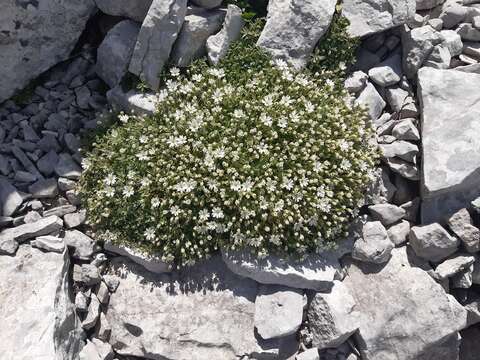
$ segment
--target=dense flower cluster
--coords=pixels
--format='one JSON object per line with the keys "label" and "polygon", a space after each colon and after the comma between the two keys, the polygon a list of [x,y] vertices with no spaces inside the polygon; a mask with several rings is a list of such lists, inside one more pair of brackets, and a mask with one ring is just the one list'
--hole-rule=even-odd
{"label": "dense flower cluster", "polygon": [[[86,161],[81,187],[91,223],[97,227],[103,239],[132,244],[161,254],[164,260],[188,264],[206,256],[221,247],[234,249],[248,247],[261,257],[271,252],[301,253],[322,250],[344,234],[345,226],[363,198],[363,191],[369,180],[375,159],[375,150],[369,146],[370,126],[363,111],[349,105],[339,79],[329,77],[332,73],[295,72],[284,62],[272,62],[250,42],[248,36],[235,46],[221,67],[194,66],[182,75],[178,69],[171,69],[165,88],[158,93],[158,111],[155,116],[145,117],[123,114],[119,116],[120,124],[98,139]],[[262,65],[256,69],[253,63]]]}

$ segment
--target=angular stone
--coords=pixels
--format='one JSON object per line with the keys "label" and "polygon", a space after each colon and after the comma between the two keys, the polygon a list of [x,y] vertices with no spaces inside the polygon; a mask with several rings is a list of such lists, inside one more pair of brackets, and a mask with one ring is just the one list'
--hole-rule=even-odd
{"label": "angular stone", "polygon": [[417,141],[420,140],[420,135],[417,126],[413,123],[412,119],[404,119],[396,124],[392,130],[392,134],[396,139],[401,140]]}
{"label": "angular stone", "polygon": [[424,68],[419,71],[418,96],[422,104],[422,122],[423,156],[422,219],[424,223],[442,220],[468,204],[472,200],[480,195],[480,138],[474,134],[480,126],[480,118],[476,115],[480,110],[480,93],[476,85],[480,80],[480,75],[450,70],[436,70],[428,68]]}
{"label": "angular stone", "polygon": [[447,222],[450,228],[460,239],[463,243],[466,250],[470,253],[475,253],[480,251],[480,229],[479,229],[473,225],[473,221],[467,209],[463,208],[450,217]]}
{"label": "angular stone", "polygon": [[443,40],[442,44],[446,46],[450,52],[451,56],[457,56],[461,54],[463,49],[463,43],[461,38],[459,34],[456,32],[452,30],[443,30],[440,32],[443,39]]}
{"label": "angular stone", "polygon": [[280,59],[286,61],[296,68],[303,68],[307,63],[315,47],[319,41],[327,31],[332,20],[335,9],[336,1],[332,0],[317,1],[313,0],[271,0],[268,5],[268,9],[267,22],[258,40],[257,45],[269,53],[275,59]]}
{"label": "angular stone", "polygon": [[345,81],[345,82],[344,86],[346,90],[353,93],[357,93],[363,90],[367,84],[368,79],[368,75],[362,71],[354,71]]}
{"label": "angular stone", "polygon": [[322,254],[312,254],[301,260],[290,258],[280,258],[274,255],[270,255],[263,259],[259,259],[247,251],[228,251],[222,250],[222,256],[229,269],[235,273],[241,276],[250,278],[262,284],[275,284],[282,285],[294,288],[306,289],[310,289],[318,291],[328,291],[333,285],[333,281],[338,278],[341,271],[341,267],[338,260],[339,256],[332,252],[326,252]]}
{"label": "angular stone", "polygon": [[37,161],[37,166],[39,170],[43,175],[48,176],[49,176],[54,173],[54,169],[56,164],[58,161],[58,157],[57,153],[53,150],[50,150],[49,152],[42,157]]}
{"label": "angular stone", "polygon": [[473,25],[468,23],[463,23],[465,24],[460,24],[456,31],[461,36],[462,40],[469,41],[480,41],[480,30],[473,27]]}
{"label": "angular stone", "polygon": [[138,76],[153,90],[158,90],[160,83],[160,75],[166,62],[167,62],[173,45],[181,28],[186,14],[187,6],[187,0],[153,0],[153,1],[140,30],[130,64],[129,71]]}
{"label": "angular stone", "polygon": [[69,204],[67,205],[61,205],[57,207],[46,210],[43,212],[43,216],[46,217],[56,215],[54,216],[62,217],[66,214],[67,214],[75,212],[77,208],[74,206]]}
{"label": "angular stone", "polygon": [[362,226],[362,237],[355,242],[352,254],[352,257],[358,260],[367,262],[378,263],[384,263],[389,260],[391,251],[394,247],[394,245],[389,238],[387,231],[383,225],[378,221],[373,222],[368,222]]}
{"label": "angular stone", "polygon": [[73,249],[72,257],[81,260],[89,260],[92,256],[96,249],[95,246],[95,241],[86,235],[81,232],[77,230],[72,230],[67,232],[66,230],[64,240],[67,246]]}
{"label": "angular stone", "polygon": [[206,43],[208,38],[218,32],[222,27],[226,13],[222,10],[215,10],[211,11],[203,11],[192,14],[186,16],[182,27],[179,33],[171,54],[170,61],[174,66],[183,67],[189,66],[193,60],[200,58],[206,54]]}
{"label": "angular stone", "polygon": [[83,1],[62,2],[49,0],[39,2],[6,0],[2,4],[2,10],[0,16],[0,22],[2,29],[0,40],[2,57],[1,61],[0,74],[2,81],[0,85],[0,103],[4,102],[18,91],[27,86],[29,82],[56,64],[65,60],[69,57],[95,7],[93,1],[89,0]]}
{"label": "angular stone", "polygon": [[0,256],[0,304],[0,319],[0,332],[3,336],[0,346],[2,359],[53,359],[76,360],[80,349],[82,336],[79,321],[75,314],[74,306],[70,300],[68,279],[69,263],[68,253],[43,252],[27,245],[21,245],[15,257]]}
{"label": "angular stone", "polygon": [[123,111],[129,114],[132,113],[139,115],[151,115],[156,111],[157,96],[153,94],[149,93],[142,93],[135,90],[131,90],[126,93],[122,90],[121,86],[118,86],[107,92],[107,98],[110,104],[118,111]]}
{"label": "angular stone", "polygon": [[86,317],[82,322],[82,327],[86,330],[92,329],[96,324],[100,314],[100,303],[96,296],[92,294]]}
{"label": "angular stone", "polygon": [[378,265],[362,263],[347,259],[346,264],[347,275],[343,283],[349,290],[356,304],[355,309],[359,315],[355,318],[358,323],[359,330],[355,335],[362,359],[372,360],[377,359],[426,359],[451,360],[452,356],[448,357],[438,354],[435,349],[445,343],[449,336],[456,333],[458,326],[447,295],[441,286],[434,281],[425,271],[415,265],[421,262],[414,255],[407,251],[407,247],[393,249],[391,258],[387,265]]}
{"label": "angular stone", "polygon": [[20,243],[33,238],[44,235],[47,235],[58,232],[63,226],[63,221],[55,215],[50,217],[43,218],[35,222],[21,225],[13,228],[6,229],[0,232],[0,242],[5,239],[12,239]]}
{"label": "angular stone", "polygon": [[472,286],[473,282],[473,265],[471,265],[464,270],[452,276],[451,281],[451,285],[452,289],[468,289]]}
{"label": "angular stone", "polygon": [[227,12],[222,29],[216,34],[211,36],[207,39],[206,46],[208,59],[211,64],[216,65],[218,64],[220,60],[224,58],[231,44],[232,43],[240,38],[242,29],[245,23],[242,17],[242,11],[237,5],[229,4],[227,8]]}
{"label": "angular stone", "polygon": [[471,266],[475,261],[475,257],[465,254],[458,254],[454,256],[447,259],[441,263],[436,267],[435,271],[440,281],[451,277],[465,270]]}
{"label": "angular stone", "polygon": [[261,285],[255,301],[255,306],[254,325],[259,335],[265,340],[287,336],[295,334],[300,327],[303,315],[304,299],[303,291],[276,285]]}
{"label": "angular stone", "polygon": [[79,226],[86,222],[86,210],[80,210],[80,211],[73,213],[66,214],[64,217],[64,221],[66,229],[71,229]]}
{"label": "angular stone", "polygon": [[166,263],[167,262],[162,261],[161,256],[153,254],[148,254],[136,249],[134,249],[125,245],[118,245],[107,241],[104,245],[105,250],[128,258],[134,262],[142,266],[149,271],[156,273],[163,273],[172,271],[171,265]]}
{"label": "angular stone", "polygon": [[389,239],[393,242],[395,246],[399,246],[402,245],[407,242],[409,233],[411,227],[409,222],[405,220],[403,220],[397,224],[390,227],[387,231]]}
{"label": "angular stone", "polygon": [[341,281],[336,281],[330,293],[316,293],[310,305],[307,315],[310,328],[312,335],[312,345],[320,349],[338,347],[350,337],[358,328],[360,324],[357,320],[359,316],[356,307],[356,302],[349,290]]}
{"label": "angular stone", "polygon": [[[317,348],[311,348],[301,353],[296,356],[295,360],[320,360],[320,356]],[[349,360],[351,359],[346,359]]]}
{"label": "angular stone", "polygon": [[101,304],[108,304],[109,299],[110,295],[107,285],[103,282],[100,282],[100,283],[97,290],[96,295]]}
{"label": "angular stone", "polygon": [[416,9],[419,10],[426,10],[431,9],[437,6],[442,4],[445,0],[416,0]]}
{"label": "angular stone", "polygon": [[88,309],[88,303],[90,296],[82,292],[78,292],[75,297],[75,304],[76,310],[82,312],[86,312]]}
{"label": "angular stone", "polygon": [[40,236],[35,239],[31,241],[31,246],[42,250],[60,253],[63,253],[65,249],[65,244],[63,240],[63,239],[57,237],[51,236]]}
{"label": "angular stone", "polygon": [[388,170],[383,167],[375,169],[375,178],[366,191],[366,195],[365,204],[376,204],[388,202],[392,200],[394,196],[397,189],[394,184],[390,181],[389,174]]}
{"label": "angular stone", "polygon": [[405,75],[410,79],[414,78],[417,72],[433,50],[434,46],[442,42],[443,39],[440,33],[434,30],[431,26],[427,25],[427,26],[420,27],[407,32],[402,32],[403,60],[403,67]]}
{"label": "angular stone", "polygon": [[437,223],[434,223],[429,225],[412,227],[409,235],[410,243],[415,252],[418,256],[433,262],[439,262],[455,252],[459,245],[460,241],[456,238],[448,234],[448,233],[442,226]]}
{"label": "angular stone", "polygon": [[401,220],[405,215],[405,210],[395,205],[391,204],[377,204],[369,206],[369,210],[372,215],[373,219],[380,221],[383,225],[388,226],[393,224]]}
{"label": "angular stone", "polygon": [[0,178],[0,215],[3,216],[8,217],[14,214],[17,209],[19,208],[23,201],[23,199],[15,187],[8,181],[4,179]]}
{"label": "angular stone", "polygon": [[16,252],[19,246],[18,242],[16,241],[11,237],[0,237],[0,255],[15,255]]}
{"label": "angular stone", "polygon": [[96,72],[102,80],[104,80],[111,89],[117,86],[127,72],[130,61],[136,42],[138,33],[140,29],[139,25],[133,21],[129,20],[124,20],[115,25],[107,34],[97,51],[97,55]]}
{"label": "angular stone", "polygon": [[418,146],[412,143],[407,141],[399,140],[394,142],[390,144],[380,144],[379,147],[382,153],[382,156],[387,159],[397,157],[403,160],[414,163],[419,150]]}
{"label": "angular stone", "polygon": [[38,199],[53,198],[58,195],[58,188],[57,179],[53,178],[48,179],[40,180],[36,182],[29,186],[28,190],[32,195],[32,197]]}
{"label": "angular stone", "polygon": [[378,85],[382,87],[386,87],[391,86],[396,84],[400,81],[402,74],[402,59],[400,54],[394,54],[381,63],[369,70],[368,74],[371,80]]}
{"label": "angular stone", "polygon": [[406,23],[414,18],[416,7],[415,0],[375,0],[371,1],[359,0],[344,0],[342,8],[342,15],[346,17],[350,22],[348,30],[349,34],[354,37],[362,37],[381,32]]}
{"label": "angular stone", "polygon": [[116,16],[126,17],[141,23],[144,19],[152,3],[152,0],[137,0],[133,1],[129,0],[95,0],[97,7],[104,13],[109,15]]}
{"label": "angular stone", "polygon": [[377,120],[380,116],[386,105],[384,100],[372,84],[368,82],[365,88],[361,92],[357,99],[355,100],[356,105],[364,107],[367,111],[373,121]]}
{"label": "angular stone", "polygon": [[125,356],[177,359],[191,359],[193,353],[196,360],[224,359],[234,359],[244,356],[256,358],[287,358],[296,352],[296,347],[287,354],[283,354],[278,345],[285,344],[282,340],[272,340],[265,342],[255,338],[254,325],[255,298],[258,290],[255,282],[249,279],[239,277],[228,270],[218,256],[171,275],[150,273],[139,265],[122,258],[117,258],[112,261],[110,274],[119,279],[120,285],[115,293],[111,294],[109,308],[106,317],[112,328],[110,342],[117,354]]}
{"label": "angular stone", "polygon": [[447,69],[450,67],[451,59],[451,55],[449,50],[447,46],[441,44],[433,47],[432,51],[424,63],[423,66],[427,67],[431,67],[437,69]]}
{"label": "angular stone", "polygon": [[58,176],[73,180],[77,180],[80,178],[82,171],[81,167],[75,162],[71,155],[66,153],[62,153],[59,157],[57,164],[55,166],[55,172]]}
{"label": "angular stone", "polygon": [[87,264],[79,265],[75,264],[73,270],[73,280],[76,282],[82,283],[88,286],[91,286],[100,283],[101,279],[101,276],[99,272],[98,268],[91,264]]}

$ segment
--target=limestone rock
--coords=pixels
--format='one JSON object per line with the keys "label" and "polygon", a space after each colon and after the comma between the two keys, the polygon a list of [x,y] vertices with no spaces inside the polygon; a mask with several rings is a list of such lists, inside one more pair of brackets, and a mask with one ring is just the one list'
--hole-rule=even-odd
{"label": "limestone rock", "polygon": [[110,274],[120,279],[120,286],[111,296],[106,318],[111,327],[110,343],[117,354],[125,356],[178,359],[186,360],[191,359],[193,353],[196,360],[225,359],[233,359],[242,357],[286,359],[296,352],[296,348],[283,355],[279,347],[283,340],[271,340],[265,343],[254,336],[254,325],[255,299],[258,289],[256,283],[250,279],[242,278],[230,272],[217,256],[171,275],[150,273],[141,266],[122,258],[117,258],[112,261]]}
{"label": "limestone rock", "polygon": [[406,23],[414,18],[416,7],[415,0],[376,0],[372,1],[358,0],[344,0],[342,8],[343,8],[342,15],[346,17],[350,22],[348,31],[351,36],[356,37],[362,37],[381,32]]}
{"label": "limestone rock", "polygon": [[417,28],[402,33],[403,59],[403,67],[405,74],[409,79],[414,78],[417,72],[433,50],[434,46],[442,42],[443,39],[440,33],[434,30],[430,25]]}
{"label": "limestone rock", "polygon": [[452,30],[443,30],[440,32],[443,39],[443,40],[442,44],[446,46],[450,52],[451,56],[457,56],[461,54],[463,49],[463,43],[461,38],[459,34],[456,32]]}
{"label": "limestone rock", "polygon": [[405,220],[403,220],[400,222],[390,227],[387,232],[388,234],[389,239],[393,242],[395,246],[399,246],[407,242],[409,233],[411,227],[409,222]]}
{"label": "limestone rock", "polygon": [[183,24],[187,8],[187,0],[153,0],[153,1],[140,30],[130,64],[129,71],[138,76],[153,90],[157,90],[161,81],[159,77],[164,66],[168,60],[172,47]]}
{"label": "limestone rock", "polygon": [[44,218],[32,223],[23,224],[16,227],[6,229],[0,232],[0,242],[5,239],[12,239],[20,243],[34,238],[40,236],[45,235],[49,235],[57,232],[61,229],[63,225],[63,221],[56,216],[52,216]]}
{"label": "limestone rock", "polygon": [[141,23],[144,19],[152,3],[152,0],[134,0],[136,1],[128,0],[95,0],[97,7],[104,13],[109,15],[116,16],[126,17]]}
{"label": "limestone rock", "polygon": [[301,353],[296,356],[295,360],[320,360],[320,356],[317,348],[311,348]]}
{"label": "limestone rock", "polygon": [[474,28],[472,24],[466,23],[462,24],[461,23],[457,30],[457,33],[461,36],[462,40],[471,41],[480,41],[480,29],[478,29]]}
{"label": "limestone rock", "polygon": [[480,75],[450,70],[439,70],[424,68],[419,71],[418,94],[423,109],[422,120],[423,158],[422,220],[427,223],[441,220],[452,215],[456,211],[467,206],[469,202],[480,195],[480,138],[475,135],[475,129],[480,128],[480,119],[477,115],[480,111],[480,92],[475,84],[480,81]]}
{"label": "limestone rock", "polygon": [[197,12],[186,16],[182,27],[172,50],[170,62],[174,65],[180,67],[188,67],[192,61],[202,57],[206,54],[206,43],[208,38],[218,32],[222,27],[225,16],[226,15],[224,10],[214,10],[210,11]]}
{"label": "limestone rock", "polygon": [[63,153],[59,155],[57,164],[55,166],[55,172],[58,176],[73,180],[77,180],[80,178],[82,170],[81,168],[75,161],[69,153]]}
{"label": "limestone rock", "polygon": [[448,233],[442,226],[437,223],[428,225],[412,227],[409,235],[410,243],[415,252],[418,256],[431,261],[436,262],[440,261],[452,254],[457,250],[459,243],[458,239],[448,234]]}
{"label": "limestone rock", "polygon": [[222,58],[226,55],[229,48],[232,43],[240,38],[242,29],[245,23],[242,17],[242,10],[237,6],[232,4],[228,4],[227,11],[224,23],[221,31],[216,34],[211,36],[207,39],[206,46],[208,59],[211,64],[217,65]]}
{"label": "limestone rock", "polygon": [[295,334],[299,328],[302,322],[304,302],[304,296],[302,290],[294,289],[276,285],[261,285],[255,301],[255,308],[254,323],[259,335],[265,340],[287,336]]}
{"label": "limestone rock", "polygon": [[447,295],[441,286],[434,281],[426,272],[415,265],[421,261],[408,251],[406,246],[392,250],[392,259],[385,265],[378,265],[358,262],[346,259],[347,275],[343,283],[349,290],[356,304],[355,309],[359,315],[357,318],[359,330],[355,337],[363,359],[369,360],[382,359],[425,359],[452,360],[451,355],[437,354],[436,348],[441,347],[448,339],[452,335],[456,334],[458,326]]}
{"label": "limestone rock", "polygon": [[40,236],[35,239],[36,240],[31,241],[31,246],[40,249],[47,251],[50,251],[59,253],[63,253],[65,249],[65,244],[63,240],[63,239],[57,237],[51,236]]}
{"label": "limestone rock", "polygon": [[58,195],[58,188],[57,181],[55,178],[53,178],[40,180],[30,185],[28,189],[32,196],[37,199],[54,198]]}
{"label": "limestone rock", "polygon": [[372,215],[373,219],[380,221],[383,225],[388,226],[393,224],[401,220],[405,215],[405,210],[395,205],[391,204],[377,204],[369,206],[369,210]]}
{"label": "limestone rock", "polygon": [[69,258],[67,253],[44,252],[26,245],[21,245],[15,257],[0,256],[0,313],[0,331],[3,337],[0,347],[2,353],[1,357],[7,359],[33,359],[76,360],[81,344],[81,329],[69,296],[68,280]]}
{"label": "limestone rock", "polygon": [[107,34],[97,50],[97,55],[96,72],[101,79],[112,89],[119,84],[127,71],[140,28],[138,24],[130,20],[124,20],[115,25]]}
{"label": "limestone rock", "polygon": [[96,324],[100,314],[100,303],[96,296],[92,294],[86,317],[82,322],[82,327],[86,330],[92,329]]}
{"label": "limestone rock", "polygon": [[101,280],[101,276],[99,272],[98,268],[91,264],[87,264],[79,265],[75,264],[73,271],[73,280],[76,282],[82,283],[88,286],[98,284]]}
{"label": "limestone rock", "polygon": [[352,73],[345,81],[345,82],[344,86],[346,90],[353,93],[357,93],[363,90],[367,84],[368,79],[368,75],[362,71],[359,70]]}
{"label": "limestone rock", "polygon": [[381,63],[369,70],[368,74],[371,80],[378,85],[382,87],[386,87],[391,86],[397,84],[401,80],[402,72],[402,59],[400,54],[394,54]]}
{"label": "limestone rock", "polygon": [[107,92],[107,98],[110,104],[118,111],[123,111],[129,114],[132,113],[139,115],[151,115],[155,112],[156,108],[157,96],[151,93],[142,93],[133,89],[125,93],[121,87],[122,86],[118,86]]}
{"label": "limestone rock", "polygon": [[287,61],[296,68],[303,68],[307,63],[316,45],[328,29],[332,20],[335,9],[336,1],[332,0],[317,1],[315,0],[270,0],[268,6],[268,12],[266,24],[258,40],[257,45],[265,50],[272,55],[274,59],[279,59]]}
{"label": "limestone rock", "polygon": [[337,347],[347,340],[358,328],[360,324],[357,320],[359,315],[356,308],[356,302],[349,290],[342,282],[336,281],[330,293],[316,293],[310,305],[307,315],[312,335],[312,345],[320,349]]}
{"label": "limestone rock", "polygon": [[439,279],[442,280],[449,278],[465,270],[471,266],[475,261],[475,257],[464,254],[458,254],[447,259],[440,264],[436,267],[435,271]]}
{"label": "limestone rock", "polygon": [[56,1],[52,0],[38,1],[27,1],[5,0],[2,4],[2,10],[0,16],[0,24],[2,24],[0,39],[1,48],[0,63],[0,77],[2,81],[0,87],[0,104],[17,92],[27,86],[29,82],[56,64],[65,60],[69,57],[95,7],[93,0],[77,1]]}
{"label": "limestone rock", "polygon": [[73,250],[72,257],[81,260],[89,260],[95,251],[95,241],[88,236],[77,230],[71,230],[65,232],[64,240],[67,246]]}
{"label": "limestone rock", "polygon": [[470,253],[475,253],[480,251],[480,229],[474,226],[472,219],[467,209],[464,208],[460,210],[453,215],[448,219],[448,224],[450,228],[460,239],[463,243],[466,249]]}
{"label": "limestone rock", "polygon": [[373,222],[368,222],[363,226],[362,233],[362,237],[355,242],[352,254],[352,257],[358,260],[368,262],[377,263],[384,263],[389,260],[391,251],[394,247],[394,245],[389,238],[387,231],[383,225],[378,221]]}
{"label": "limestone rock", "polygon": [[23,201],[22,197],[14,186],[8,181],[4,179],[0,178],[0,215],[3,216],[8,217],[14,214],[17,209],[19,208]]}
{"label": "limestone rock", "polygon": [[364,107],[367,111],[373,121],[377,120],[380,116],[386,105],[384,100],[372,84],[369,81],[366,86],[362,91],[356,100],[356,105]]}
{"label": "limestone rock", "polygon": [[396,139],[401,140],[417,141],[420,140],[420,135],[417,126],[413,123],[412,119],[404,119],[399,122],[394,126],[392,130],[392,134]]}
{"label": "limestone rock", "polygon": [[105,250],[128,258],[134,262],[142,266],[149,271],[155,273],[161,273],[170,272],[172,267],[168,264],[161,260],[161,256],[152,254],[147,254],[138,250],[129,247],[125,245],[120,245],[114,244],[110,242],[105,242],[104,247]]}
{"label": "limestone rock", "polygon": [[339,257],[334,253],[327,252],[317,255],[313,254],[309,255],[303,260],[298,260],[291,258],[280,258],[274,255],[267,256],[265,259],[259,259],[247,251],[228,251],[222,250],[223,259],[230,270],[239,275],[250,278],[262,284],[276,284],[296,288],[312,289],[318,291],[325,291],[329,289],[333,286],[333,281],[338,278],[341,268],[338,259]]}
{"label": "limestone rock", "polygon": [[443,3],[446,0],[416,0],[416,9],[419,10],[426,10],[431,9]]}

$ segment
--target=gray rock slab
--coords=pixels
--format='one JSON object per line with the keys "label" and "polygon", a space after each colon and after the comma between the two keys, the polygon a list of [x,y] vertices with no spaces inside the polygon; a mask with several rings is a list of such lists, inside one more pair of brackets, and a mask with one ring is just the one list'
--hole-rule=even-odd
{"label": "gray rock slab", "polygon": [[144,19],[152,3],[152,0],[137,0],[133,1],[129,0],[95,0],[96,5],[103,13],[114,16],[119,16],[126,17],[141,23]]}
{"label": "gray rock slab", "polygon": [[449,70],[437,70],[429,68],[424,68],[419,71],[418,84],[418,96],[421,103],[422,113],[423,164],[422,181],[422,221],[426,223],[442,220],[458,210],[467,206],[469,202],[480,195],[480,140],[476,131],[480,126],[480,90],[476,84],[480,82],[480,74],[475,74]]}

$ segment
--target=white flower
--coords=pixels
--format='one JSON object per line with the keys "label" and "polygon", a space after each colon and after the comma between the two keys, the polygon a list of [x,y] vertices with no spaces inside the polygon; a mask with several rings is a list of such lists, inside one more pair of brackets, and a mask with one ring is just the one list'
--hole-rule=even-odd
{"label": "white flower", "polygon": [[139,152],[136,156],[139,160],[144,161],[148,161],[150,158],[147,152]]}
{"label": "white flower", "polygon": [[284,128],[286,128],[288,124],[287,119],[284,117],[283,117],[278,120],[278,126],[283,129]]}
{"label": "white flower", "polygon": [[261,123],[265,125],[266,126],[271,126],[273,121],[271,117],[263,113],[260,115],[260,119]]}
{"label": "white flower", "polygon": [[170,70],[170,72],[171,76],[176,77],[178,77],[180,74],[180,70],[178,68],[174,67],[173,66]]}
{"label": "white flower", "polygon": [[351,162],[346,159],[343,159],[340,165],[340,168],[343,170],[349,170],[351,167]]}
{"label": "white flower", "polygon": [[278,235],[272,235],[270,238],[270,242],[275,245],[277,246],[281,245],[281,237]]}
{"label": "white flower", "polygon": [[216,104],[220,103],[222,101],[223,97],[222,91],[220,89],[216,89],[214,93],[212,94],[212,98]]}
{"label": "white flower", "polygon": [[171,214],[176,217],[176,216],[180,214],[181,212],[180,208],[177,206],[172,206],[169,211],[170,211]]}
{"label": "white flower", "polygon": [[151,180],[147,178],[143,178],[140,183],[141,183],[141,186],[144,187],[148,187],[151,183],[152,181]]}
{"label": "white flower", "polygon": [[148,137],[144,135],[142,135],[141,137],[140,135],[139,142],[142,144],[144,144],[148,142]]}
{"label": "white flower", "polygon": [[111,186],[115,184],[117,180],[117,178],[113,173],[109,173],[105,179],[104,178],[104,183],[107,185]]}
{"label": "white flower", "polygon": [[200,221],[207,221],[209,219],[210,215],[208,210],[205,209],[201,209],[199,213],[199,217]]}
{"label": "white flower", "polygon": [[134,191],[132,186],[125,186],[123,190],[123,195],[127,198],[131,197],[134,193]]}
{"label": "white flower", "polygon": [[183,181],[179,183],[178,183],[173,187],[175,191],[183,193],[188,193],[194,190],[197,184],[196,181],[192,180],[186,180],[188,181]]}
{"label": "white flower", "polygon": [[155,239],[155,229],[153,228],[148,228],[144,233],[145,238],[149,241]]}
{"label": "white flower", "polygon": [[88,170],[91,165],[91,161],[89,159],[85,158],[83,160],[82,158],[81,165],[83,170]]}
{"label": "white flower", "polygon": [[121,114],[118,116],[119,120],[123,123],[127,123],[130,118],[130,116],[126,114],[122,114],[124,113]]}
{"label": "white flower", "polygon": [[220,219],[224,218],[224,214],[222,210],[219,208],[217,207],[212,210],[212,217],[219,219]]}
{"label": "white flower", "polygon": [[208,73],[211,75],[220,79],[224,77],[225,75],[225,73],[223,69],[213,68],[209,68]]}
{"label": "white flower", "polygon": [[187,138],[184,136],[171,136],[166,141],[169,146],[173,148],[178,147],[186,143],[187,142]]}
{"label": "white flower", "polygon": [[242,118],[246,115],[245,114],[242,109],[236,109],[233,113],[233,117],[238,118]]}
{"label": "white flower", "polygon": [[196,74],[192,76],[192,80],[196,82],[200,82],[203,78],[204,77],[200,74]]}
{"label": "white flower", "polygon": [[111,198],[112,197],[115,195],[115,189],[112,187],[108,187],[106,188],[105,189],[105,194],[106,196]]}
{"label": "white flower", "polygon": [[335,83],[335,82],[330,79],[327,79],[326,81],[326,85],[332,88],[334,87]]}
{"label": "white flower", "polygon": [[289,190],[293,189],[294,185],[294,182],[290,179],[284,179],[282,186],[284,188],[288,190]]}
{"label": "white flower", "polygon": [[160,204],[160,201],[158,197],[155,197],[151,199],[151,207],[155,209],[156,207],[157,209]]}

